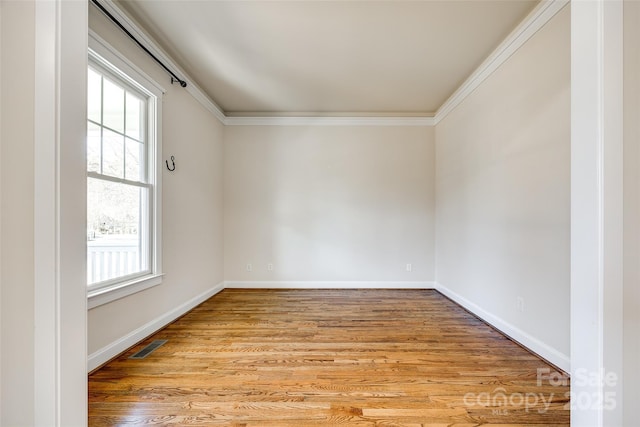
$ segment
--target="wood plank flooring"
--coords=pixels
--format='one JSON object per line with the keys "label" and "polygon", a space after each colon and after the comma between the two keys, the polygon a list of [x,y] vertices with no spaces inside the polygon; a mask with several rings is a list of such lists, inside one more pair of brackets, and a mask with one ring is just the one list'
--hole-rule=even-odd
{"label": "wood plank flooring", "polygon": [[[150,425],[307,426],[433,426],[520,425],[569,426],[568,384],[556,387],[559,373],[551,366],[494,330],[437,292],[429,290],[237,290],[227,289],[94,373],[89,378],[89,426]],[[167,343],[145,359],[135,360],[127,358],[155,339],[167,339]],[[538,369],[545,374],[538,382]]]}

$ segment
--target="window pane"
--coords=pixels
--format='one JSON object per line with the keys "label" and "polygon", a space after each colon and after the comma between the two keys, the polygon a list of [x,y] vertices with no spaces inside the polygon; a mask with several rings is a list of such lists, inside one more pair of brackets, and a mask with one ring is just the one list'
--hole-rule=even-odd
{"label": "window pane", "polygon": [[100,130],[99,126],[89,122],[87,126],[88,133],[87,134],[87,170],[91,172],[96,172],[100,173],[101,157]]}
{"label": "window pane", "polygon": [[125,178],[128,180],[144,182],[145,180],[143,174],[143,168],[141,168],[141,160],[144,160],[144,146],[143,144],[129,138],[126,138],[125,147],[126,148],[125,155],[126,174]]}
{"label": "window pane", "polygon": [[146,211],[148,203],[148,191],[143,188],[91,178],[88,178],[87,211],[87,263],[88,283],[91,284],[143,272],[149,269],[148,253],[146,249],[148,245],[148,224],[140,213]]}
{"label": "window pane", "polygon": [[88,71],[88,107],[87,109],[88,119],[100,123],[101,121],[101,83],[102,77],[90,68]]}
{"label": "window pane", "polygon": [[[87,155],[87,212],[87,275],[89,290],[105,289],[152,273],[152,266],[156,266],[157,249],[154,245],[155,237],[153,198],[156,174],[149,175],[149,148],[155,149],[155,132],[148,132],[148,108],[155,105],[155,98],[150,98],[135,89],[140,84],[95,62],[90,54],[88,76],[87,114],[88,118],[86,147]],[[144,187],[130,184],[133,182],[143,183]]]}
{"label": "window pane", "polygon": [[107,79],[105,78],[103,82],[103,109],[103,125],[120,132],[124,133],[124,90]]}
{"label": "window pane", "polygon": [[124,137],[121,135],[103,128],[103,137],[102,158],[103,162],[102,167],[102,173],[108,175],[120,178],[124,178]]}
{"label": "window pane", "polygon": [[126,92],[126,135],[137,140],[142,140],[141,130],[142,110],[142,100],[129,92]]}

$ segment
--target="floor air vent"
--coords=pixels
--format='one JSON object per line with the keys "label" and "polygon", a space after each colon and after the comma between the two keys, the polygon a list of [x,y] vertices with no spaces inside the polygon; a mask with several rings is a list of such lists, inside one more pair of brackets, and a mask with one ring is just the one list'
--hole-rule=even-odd
{"label": "floor air vent", "polygon": [[155,350],[166,343],[169,340],[155,340],[146,346],[142,349],[131,356],[130,355],[129,359],[143,359],[145,358]]}

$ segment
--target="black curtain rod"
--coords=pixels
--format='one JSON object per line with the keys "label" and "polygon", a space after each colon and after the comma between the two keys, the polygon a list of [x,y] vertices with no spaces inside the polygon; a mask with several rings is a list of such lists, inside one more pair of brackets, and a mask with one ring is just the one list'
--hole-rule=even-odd
{"label": "black curtain rod", "polygon": [[125,33],[142,49],[150,56],[172,76],[171,83],[178,82],[182,88],[187,87],[187,82],[181,79],[174,73],[162,62],[133,35],[129,31],[108,11],[96,0],[91,0],[92,3],[99,9],[114,23]]}

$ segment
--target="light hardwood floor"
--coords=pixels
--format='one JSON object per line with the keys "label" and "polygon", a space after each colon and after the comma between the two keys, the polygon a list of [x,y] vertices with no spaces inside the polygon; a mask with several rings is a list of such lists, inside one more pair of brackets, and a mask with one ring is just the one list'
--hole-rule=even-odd
{"label": "light hardwood floor", "polygon": [[[556,369],[502,335],[437,292],[429,290],[235,290],[227,289],[89,376],[89,426],[151,425],[310,426],[350,425],[355,426],[382,426],[569,425],[568,384],[559,386]],[[167,339],[167,343],[145,359],[133,360],[127,358],[154,339]],[[538,369],[545,373],[538,382]]]}

